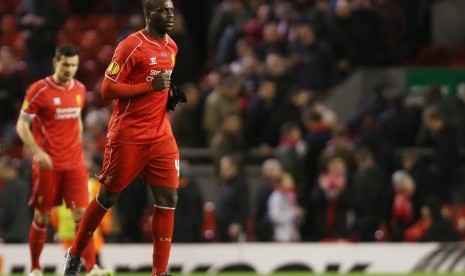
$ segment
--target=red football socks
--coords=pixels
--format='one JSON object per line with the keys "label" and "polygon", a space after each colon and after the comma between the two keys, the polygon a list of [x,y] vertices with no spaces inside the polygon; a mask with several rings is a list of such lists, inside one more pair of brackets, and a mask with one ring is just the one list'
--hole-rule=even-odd
{"label": "red football socks", "polygon": [[33,220],[33,221],[30,228],[29,237],[29,245],[31,261],[31,271],[34,269],[41,269],[41,267],[39,261],[40,256],[45,244],[46,234],[47,230],[46,225],[42,225]]}
{"label": "red football socks", "polygon": [[171,246],[171,242],[173,233],[174,219],[174,208],[155,206],[153,210],[152,225],[153,251],[153,265],[152,276],[163,275],[167,269]]}
{"label": "red football socks", "polygon": [[86,247],[90,242],[93,236],[94,231],[96,230],[104,216],[108,210],[104,208],[94,199],[89,205],[86,210],[84,214],[70,252],[74,256],[83,256],[84,251]]}
{"label": "red football socks", "polygon": [[[85,262],[86,270],[86,272],[90,272],[95,264],[96,262],[96,255],[94,247],[93,239],[92,237],[89,241],[89,243],[83,253],[83,258]],[[77,233],[81,223],[80,222],[76,222],[75,230],[76,232]]]}

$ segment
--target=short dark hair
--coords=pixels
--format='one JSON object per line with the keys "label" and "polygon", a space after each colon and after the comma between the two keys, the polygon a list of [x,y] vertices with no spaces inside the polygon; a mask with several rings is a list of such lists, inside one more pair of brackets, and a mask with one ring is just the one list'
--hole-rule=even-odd
{"label": "short dark hair", "polygon": [[154,8],[154,4],[153,2],[155,1],[151,0],[142,0],[142,5],[143,9],[150,9]]}
{"label": "short dark hair", "polygon": [[75,56],[79,54],[78,49],[74,44],[70,43],[65,43],[58,46],[55,51],[55,58],[60,59],[62,56],[69,57]]}

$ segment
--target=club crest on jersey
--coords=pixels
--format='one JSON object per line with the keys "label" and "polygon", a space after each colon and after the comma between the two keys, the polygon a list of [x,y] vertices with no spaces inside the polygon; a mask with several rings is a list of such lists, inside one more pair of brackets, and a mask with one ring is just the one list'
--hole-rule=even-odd
{"label": "club crest on jersey", "polygon": [[156,65],[157,64],[156,57],[151,57],[150,60],[150,64],[148,65]]}
{"label": "club crest on jersey", "polygon": [[53,104],[56,105],[61,105],[61,99],[62,98],[56,97],[54,98],[53,99]]}
{"label": "club crest on jersey", "polygon": [[76,101],[77,105],[81,105],[82,99],[81,100],[81,95],[76,95]]}
{"label": "club crest on jersey", "polygon": [[113,175],[109,175],[108,177],[107,175],[104,181],[104,183],[108,185],[108,183],[109,185],[113,177]]}
{"label": "club crest on jersey", "polygon": [[115,62],[113,62],[108,66],[107,71],[109,74],[113,75],[118,73],[120,69],[120,66]]}
{"label": "club crest on jersey", "polygon": [[171,61],[173,68],[175,64],[175,56],[173,53],[171,56]]}

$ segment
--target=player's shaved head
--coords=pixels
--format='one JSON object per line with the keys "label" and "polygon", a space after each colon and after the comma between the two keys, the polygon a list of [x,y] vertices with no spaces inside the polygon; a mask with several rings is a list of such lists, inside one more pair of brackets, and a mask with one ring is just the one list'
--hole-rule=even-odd
{"label": "player's shaved head", "polygon": [[150,9],[152,8],[161,2],[163,0],[142,0],[142,5],[143,9]]}

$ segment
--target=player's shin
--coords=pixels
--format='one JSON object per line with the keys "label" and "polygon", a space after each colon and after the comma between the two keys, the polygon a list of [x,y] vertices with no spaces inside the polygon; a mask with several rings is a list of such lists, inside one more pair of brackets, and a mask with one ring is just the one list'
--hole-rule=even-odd
{"label": "player's shin", "polygon": [[38,223],[34,220],[31,225],[29,233],[29,245],[31,261],[31,271],[34,269],[41,269],[39,261],[42,250],[43,250],[46,238],[46,225],[42,225]]}
{"label": "player's shin", "polygon": [[155,276],[161,275],[165,275],[167,269],[171,246],[173,232],[174,218],[174,214],[175,208],[166,207],[154,206],[153,212],[152,223],[153,252],[153,266],[152,275]]}
{"label": "player's shin", "polygon": [[[96,262],[96,255],[94,245],[93,238],[91,238],[88,245],[87,246],[83,253],[83,257],[85,264],[86,268],[86,272],[90,272],[94,266]],[[76,222],[76,234],[78,231],[79,227],[81,223],[80,222]]]}
{"label": "player's shin", "polygon": [[97,228],[104,216],[108,210],[103,207],[98,201],[94,199],[89,205],[86,210],[83,216],[70,253],[74,256],[83,256],[84,252],[87,246],[91,241],[94,232]]}

